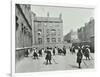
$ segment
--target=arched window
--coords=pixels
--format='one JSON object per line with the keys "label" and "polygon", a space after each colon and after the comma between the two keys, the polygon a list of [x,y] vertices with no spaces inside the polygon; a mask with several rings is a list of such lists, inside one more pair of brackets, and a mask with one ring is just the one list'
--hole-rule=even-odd
{"label": "arched window", "polygon": [[51,29],[51,35],[55,36],[56,34],[56,30],[55,29]]}
{"label": "arched window", "polygon": [[42,38],[38,38],[38,44],[42,44]]}

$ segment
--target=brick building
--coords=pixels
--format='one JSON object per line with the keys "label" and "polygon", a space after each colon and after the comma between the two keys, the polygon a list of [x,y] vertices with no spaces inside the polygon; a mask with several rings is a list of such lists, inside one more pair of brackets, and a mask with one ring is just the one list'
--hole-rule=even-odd
{"label": "brick building", "polygon": [[32,26],[33,28],[33,32],[32,33],[34,34],[33,41],[33,45],[35,45],[36,47],[36,45],[44,47],[42,46],[46,47],[44,46],[57,46],[57,45],[62,43],[63,39],[63,23],[62,16],[60,13],[59,17],[50,17],[48,12],[47,17],[37,17],[37,16],[33,14],[33,17],[32,22],[34,22]]}

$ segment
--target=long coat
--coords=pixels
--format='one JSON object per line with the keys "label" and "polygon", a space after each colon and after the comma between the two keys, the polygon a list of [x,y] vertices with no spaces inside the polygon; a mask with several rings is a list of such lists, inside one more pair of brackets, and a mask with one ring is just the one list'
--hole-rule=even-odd
{"label": "long coat", "polygon": [[89,49],[87,47],[84,53],[84,56],[89,57]]}
{"label": "long coat", "polygon": [[83,55],[82,54],[81,50],[79,49],[78,53],[77,54],[77,63],[81,63]]}
{"label": "long coat", "polygon": [[66,54],[66,49],[67,48],[63,47],[63,53]]}
{"label": "long coat", "polygon": [[55,56],[55,49],[53,49],[53,53]]}
{"label": "long coat", "polygon": [[52,56],[50,51],[47,51],[47,54],[45,58],[47,60],[51,60],[51,56]]}

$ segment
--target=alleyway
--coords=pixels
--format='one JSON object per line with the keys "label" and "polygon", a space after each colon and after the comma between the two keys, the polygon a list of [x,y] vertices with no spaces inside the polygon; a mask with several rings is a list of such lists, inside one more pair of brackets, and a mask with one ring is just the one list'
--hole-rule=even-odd
{"label": "alleyway", "polygon": [[[16,66],[16,70],[17,74],[19,72],[32,72],[45,71],[60,70],[68,70],[75,69],[79,69],[77,64],[76,61],[76,54],[72,54],[69,52],[67,52],[66,56],[61,55],[57,55],[53,56],[52,63],[53,64],[45,65],[45,54],[43,57],[39,57],[39,59],[36,59],[36,60],[31,57],[32,56],[26,57],[20,61],[18,62],[17,62]],[[94,62],[93,57],[94,59],[94,55],[95,54],[91,53],[91,58],[90,56],[91,60],[87,60],[87,62],[83,57],[82,65],[82,69],[87,68],[93,68],[94,67],[94,63],[92,62]]]}

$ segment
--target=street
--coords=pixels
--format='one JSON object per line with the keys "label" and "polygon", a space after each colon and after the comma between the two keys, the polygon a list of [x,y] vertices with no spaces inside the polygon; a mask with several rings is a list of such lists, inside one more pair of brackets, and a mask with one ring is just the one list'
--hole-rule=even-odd
{"label": "street", "polygon": [[[78,64],[76,62],[76,56],[77,58],[76,54],[71,54],[67,48],[67,51],[66,56],[62,55],[58,55],[52,56],[52,62],[51,60],[52,64],[45,65],[45,55],[42,56],[44,57],[39,57],[39,59],[33,59],[32,56],[26,57],[21,60],[20,61],[16,63],[16,73],[28,72],[32,72],[47,71],[62,70],[70,70],[79,69],[78,66]],[[85,60],[84,56],[81,64],[81,66],[82,68],[80,69],[91,68],[95,67],[94,66],[94,54],[92,53],[90,53],[90,59],[92,60]]]}

